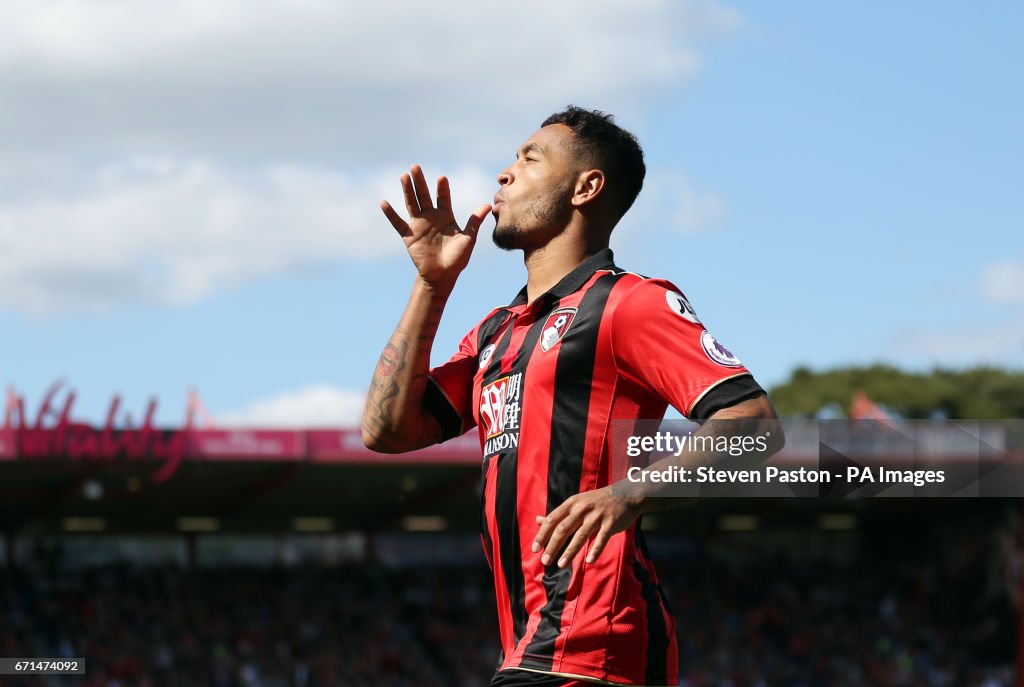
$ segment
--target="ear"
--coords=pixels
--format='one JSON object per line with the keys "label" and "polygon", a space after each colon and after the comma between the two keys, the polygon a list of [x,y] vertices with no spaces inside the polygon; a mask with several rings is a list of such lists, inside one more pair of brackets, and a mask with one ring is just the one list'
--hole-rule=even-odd
{"label": "ear", "polygon": [[604,172],[598,169],[591,169],[579,173],[571,201],[574,207],[579,208],[586,204],[593,202],[604,189],[606,180]]}

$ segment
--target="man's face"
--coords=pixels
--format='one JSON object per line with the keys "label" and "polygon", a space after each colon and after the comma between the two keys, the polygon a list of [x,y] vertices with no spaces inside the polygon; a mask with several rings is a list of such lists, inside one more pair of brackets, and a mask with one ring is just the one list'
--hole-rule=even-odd
{"label": "man's face", "polygon": [[506,250],[536,248],[544,245],[564,230],[571,216],[572,206],[570,200],[574,190],[576,171],[573,157],[570,148],[574,135],[570,128],[562,124],[554,124],[542,128],[532,135],[518,150],[515,162],[500,173],[497,178],[501,187],[495,196],[492,212],[497,220],[492,239],[497,246]]}

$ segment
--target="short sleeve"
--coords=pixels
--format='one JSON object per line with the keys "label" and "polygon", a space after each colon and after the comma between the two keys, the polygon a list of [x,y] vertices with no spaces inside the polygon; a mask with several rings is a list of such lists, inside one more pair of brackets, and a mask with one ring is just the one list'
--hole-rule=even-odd
{"label": "short sleeve", "polygon": [[665,280],[647,279],[637,283],[618,303],[613,314],[612,335],[613,355],[619,371],[652,391],[689,418],[698,419],[706,412],[763,392],[743,363],[704,327],[692,306],[680,290]]}
{"label": "short sleeve", "polygon": [[432,414],[441,426],[444,440],[459,436],[476,424],[472,410],[472,397],[474,377],[478,367],[477,344],[478,330],[475,328],[461,340],[457,351],[448,361],[430,370],[428,383],[424,398],[425,409]]}

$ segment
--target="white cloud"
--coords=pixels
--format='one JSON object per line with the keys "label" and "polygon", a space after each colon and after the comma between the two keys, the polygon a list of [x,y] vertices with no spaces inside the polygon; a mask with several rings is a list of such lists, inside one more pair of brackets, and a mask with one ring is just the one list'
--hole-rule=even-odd
{"label": "white cloud", "polygon": [[[939,299],[944,305],[972,309],[978,314],[974,322],[957,322],[944,325],[907,327],[897,332],[890,338],[887,352],[909,362],[949,365],[968,365],[989,364],[1002,367],[1019,365],[1024,358],[1024,315],[1019,309],[993,308],[984,303],[1009,306],[1024,304],[1024,261],[1000,260],[988,264],[981,272],[976,283],[984,300],[979,300],[975,291],[965,284],[952,283],[950,289],[937,291],[931,295]],[[989,317],[1001,319],[981,319],[985,308],[993,312]]]}
{"label": "white cloud", "polygon": [[251,160],[285,156],[363,162],[428,151],[449,160],[509,153],[519,141],[518,136],[547,112],[572,100],[631,116],[686,83],[700,69],[705,42],[736,31],[743,23],[738,13],[711,0],[639,1],[595,0],[585,5],[525,0],[500,6],[467,0],[440,5],[409,0],[380,3],[246,0],[82,3],[68,0],[17,0],[5,3],[0,28],[0,90],[5,94],[0,116],[0,153],[9,158],[47,151],[53,155],[120,156],[140,153],[208,158],[226,154]]}
{"label": "white cloud", "polygon": [[[80,193],[29,199],[0,206],[0,306],[39,315],[71,311],[100,311],[117,304],[136,302],[174,304],[189,304],[216,290],[233,287],[263,277],[334,265],[346,259],[369,259],[402,254],[402,244],[377,207],[384,196],[399,204],[401,196],[397,169],[360,180],[336,171],[307,167],[275,166],[249,171],[232,171],[206,161],[153,158],[98,169]],[[462,168],[451,175],[460,222],[476,204],[490,199],[495,184],[490,174]]]}
{"label": "white cloud", "polygon": [[729,208],[723,196],[717,193],[708,191],[698,191],[692,188],[682,188],[680,194],[679,208],[674,217],[677,228],[685,235],[693,235],[713,230],[721,226],[729,214]]}
{"label": "white cloud", "polygon": [[1020,259],[1015,262],[1006,260],[996,262],[990,265],[982,272],[981,285],[984,295],[991,301],[998,304],[1024,304],[1024,259]]}
{"label": "white cloud", "polygon": [[685,173],[677,173],[668,177],[668,186],[663,182],[663,190],[676,200],[669,219],[674,220],[675,227],[685,235],[694,235],[711,231],[720,227],[729,216],[729,207],[724,197],[715,191],[696,187]]}
{"label": "white cloud", "polygon": [[[595,0],[585,6],[532,0],[500,6],[466,0],[438,5],[409,0],[381,3],[245,0],[81,3],[70,0],[13,0],[4,4],[0,25],[0,308],[40,314],[105,310],[126,303],[188,304],[220,290],[272,275],[296,273],[352,259],[375,259],[402,251],[376,206],[381,197],[397,199],[397,164],[434,161],[449,170],[470,160],[491,166],[506,158],[545,114],[570,102],[610,110],[635,129],[643,110],[684,86],[699,70],[706,42],[739,29],[740,15],[712,0],[638,1]],[[725,211],[720,197],[690,188],[677,197],[679,228],[691,233],[716,224]],[[494,191],[494,170],[451,173],[462,216]]]}
{"label": "white cloud", "polygon": [[274,397],[254,402],[244,408],[218,414],[216,421],[218,426],[234,427],[296,428],[317,427],[329,428],[358,426],[362,415],[364,397],[362,393],[329,385],[314,385],[294,391],[282,393]]}
{"label": "white cloud", "polygon": [[654,169],[648,170],[644,188],[626,219],[629,226],[657,226],[675,229],[688,237],[720,229],[730,215],[730,208],[723,195],[713,190],[702,188],[694,184],[688,173],[680,169]]}
{"label": "white cloud", "polygon": [[924,361],[929,364],[962,365],[990,364],[998,366],[1016,365],[1021,361],[1024,350],[1024,320],[1019,317],[994,323],[963,324],[942,328],[920,328],[904,331],[894,336],[888,350],[902,359]]}

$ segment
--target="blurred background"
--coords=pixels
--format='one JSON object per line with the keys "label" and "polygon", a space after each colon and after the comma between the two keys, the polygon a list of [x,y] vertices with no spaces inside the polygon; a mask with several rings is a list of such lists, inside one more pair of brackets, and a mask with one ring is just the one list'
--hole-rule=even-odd
{"label": "blurred background", "polygon": [[[470,438],[398,460],[365,453],[355,433],[366,383],[406,299],[413,268],[377,205],[400,197],[398,177],[412,162],[450,176],[458,216],[493,197],[498,173],[546,116],[570,103],[609,111],[641,140],[649,163],[645,189],[612,238],[621,267],[675,281],[714,334],[752,369],[784,417],[1024,418],[1024,220],[1018,200],[1022,179],[1021,5],[1004,3],[967,7],[910,1],[882,9],[803,2],[781,5],[720,1],[490,5],[478,3],[160,2],[13,1],[0,10],[0,380],[8,385],[0,444],[0,656],[86,656],[85,678],[0,678],[24,685],[483,685],[496,660],[493,597],[476,536],[478,464]],[[664,513],[645,525],[679,622],[686,685],[1011,685],[1018,679],[1019,502],[1015,499],[718,500]],[[438,332],[433,361],[442,362],[483,313],[512,299],[526,277],[518,257],[492,247],[488,221]]]}

